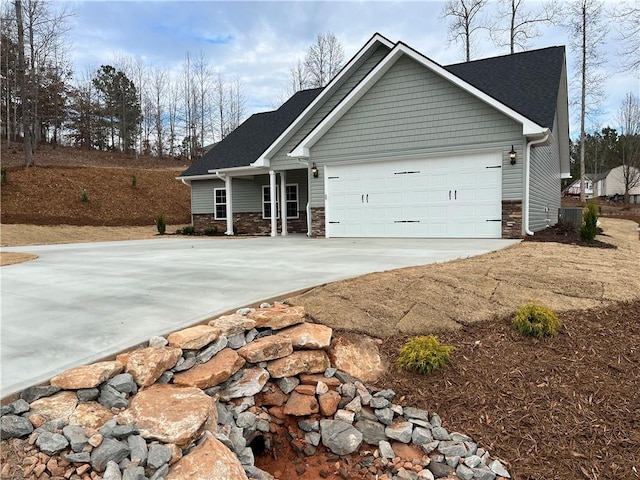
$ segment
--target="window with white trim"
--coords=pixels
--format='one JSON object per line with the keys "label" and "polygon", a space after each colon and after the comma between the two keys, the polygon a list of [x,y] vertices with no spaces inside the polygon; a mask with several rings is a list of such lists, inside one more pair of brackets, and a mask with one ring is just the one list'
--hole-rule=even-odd
{"label": "window with white trim", "polygon": [[227,209],[226,188],[215,188],[214,191],[214,218],[217,220],[223,220],[227,218],[227,214],[226,209]]}
{"label": "window with white trim", "polygon": [[[298,205],[299,205],[298,188],[298,184],[286,184],[286,204],[287,218],[299,218]],[[263,219],[271,219],[271,210],[270,185],[262,185],[262,207]],[[280,218],[280,203],[279,194],[276,197],[276,218]]]}

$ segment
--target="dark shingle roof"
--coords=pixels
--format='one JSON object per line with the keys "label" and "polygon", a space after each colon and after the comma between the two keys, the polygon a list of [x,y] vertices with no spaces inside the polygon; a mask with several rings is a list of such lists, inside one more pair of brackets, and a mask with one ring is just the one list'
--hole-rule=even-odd
{"label": "dark shingle roof", "polygon": [[250,117],[224,139],[182,173],[181,176],[207,175],[209,170],[245,166],[255,161],[262,154],[317,96],[321,92],[321,88],[299,91],[275,111],[255,114]]}
{"label": "dark shingle roof", "polygon": [[552,128],[555,114],[562,69],[564,64],[565,50],[564,46],[558,46],[485,59],[446,66],[445,69],[541,126]]}
{"label": "dark shingle roof", "polygon": [[590,179],[591,181],[596,182],[606,178],[610,172],[612,170],[610,169],[606,170],[606,171],[598,173],[587,173],[586,172],[585,177]]}

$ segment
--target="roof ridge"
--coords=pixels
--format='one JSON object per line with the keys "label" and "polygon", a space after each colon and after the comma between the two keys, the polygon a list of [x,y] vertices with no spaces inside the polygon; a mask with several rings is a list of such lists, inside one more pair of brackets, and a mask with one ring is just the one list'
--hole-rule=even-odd
{"label": "roof ridge", "polygon": [[460,65],[464,65],[488,60],[519,56],[532,53],[539,52],[546,50],[559,49],[566,49],[566,46],[562,45],[557,45],[555,46],[551,46],[511,53],[496,55],[490,57],[486,57],[473,60],[469,61],[459,62],[446,65],[444,67],[451,67]]}

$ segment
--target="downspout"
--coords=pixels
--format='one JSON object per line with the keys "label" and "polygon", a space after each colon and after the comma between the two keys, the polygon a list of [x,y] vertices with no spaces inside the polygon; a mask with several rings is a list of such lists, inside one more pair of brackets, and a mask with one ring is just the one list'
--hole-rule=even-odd
{"label": "downspout", "polygon": [[307,233],[307,237],[311,238],[312,234],[311,229],[311,212],[310,208],[311,190],[311,173],[309,167],[309,161],[303,160],[297,157],[297,161],[307,167],[307,194],[306,213]]}
{"label": "downspout", "polygon": [[535,235],[530,229],[529,223],[530,219],[529,211],[530,205],[530,182],[531,146],[546,142],[549,137],[549,130],[546,130],[544,136],[540,139],[527,142],[525,152],[525,195],[524,197],[525,203],[523,207],[524,229],[526,235]]}

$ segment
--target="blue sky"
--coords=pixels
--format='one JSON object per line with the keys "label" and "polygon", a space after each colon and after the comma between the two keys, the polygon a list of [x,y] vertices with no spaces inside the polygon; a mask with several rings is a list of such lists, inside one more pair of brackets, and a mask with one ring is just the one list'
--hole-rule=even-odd
{"label": "blue sky", "polygon": [[[271,109],[289,84],[289,67],[297,58],[302,58],[318,33],[333,32],[343,45],[347,60],[377,31],[393,41],[403,41],[440,64],[456,63],[464,60],[461,47],[447,42],[447,20],[440,17],[444,1],[298,1],[294,2],[272,1],[120,1],[64,1],[76,11],[69,36],[72,46],[71,59],[76,73],[108,63],[123,55],[142,59],[144,64],[179,70],[187,52],[194,57],[203,52],[212,67],[226,75],[240,77],[247,100],[247,114]],[[607,79],[604,90],[607,94],[601,116],[588,122],[592,126],[615,125],[615,114],[625,94],[630,91],[639,96],[639,80],[631,74],[618,73],[617,47],[611,33],[610,39],[603,50],[609,61],[604,67]],[[570,50],[566,30],[560,27],[543,27],[542,36],[531,41],[529,49],[566,44],[571,75],[574,55]],[[477,50],[474,59],[509,53],[504,47],[497,47],[482,33],[477,38]],[[571,116],[572,132],[576,131],[577,117]],[[525,0],[525,4],[533,6],[540,5],[536,0]],[[570,97],[578,94],[570,85]],[[494,12],[493,4],[487,13]]]}

